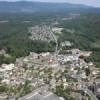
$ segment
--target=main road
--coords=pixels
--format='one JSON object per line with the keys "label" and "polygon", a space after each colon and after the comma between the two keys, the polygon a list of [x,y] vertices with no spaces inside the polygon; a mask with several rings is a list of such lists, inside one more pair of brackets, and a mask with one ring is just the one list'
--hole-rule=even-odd
{"label": "main road", "polygon": [[51,27],[50,26],[51,34],[52,35],[54,39],[56,44],[55,53],[55,59],[57,59],[58,51],[58,41],[55,35],[54,36],[54,32],[53,32]]}
{"label": "main road", "polygon": [[[100,100],[95,96],[97,95],[93,94],[93,93],[90,89],[89,91],[87,84],[86,86],[87,82],[82,81],[81,77],[79,75],[73,74],[73,77],[74,78],[78,79],[78,81],[80,81],[82,88],[80,89],[84,91],[84,92],[90,96],[91,100]],[[71,75],[72,75],[72,74],[69,73],[71,72],[68,72],[68,75]]]}

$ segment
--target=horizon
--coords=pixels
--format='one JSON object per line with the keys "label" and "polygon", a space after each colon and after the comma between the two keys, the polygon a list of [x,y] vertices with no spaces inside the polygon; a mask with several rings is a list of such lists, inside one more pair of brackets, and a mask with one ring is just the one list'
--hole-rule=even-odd
{"label": "horizon", "polygon": [[100,1],[96,0],[84,0],[86,2],[83,2],[83,0],[62,0],[63,1],[59,0],[54,0],[56,1],[50,0],[0,0],[0,2],[18,2],[22,1],[31,2],[41,2],[54,3],[67,3],[76,4],[80,4],[88,6],[96,7],[100,7]]}

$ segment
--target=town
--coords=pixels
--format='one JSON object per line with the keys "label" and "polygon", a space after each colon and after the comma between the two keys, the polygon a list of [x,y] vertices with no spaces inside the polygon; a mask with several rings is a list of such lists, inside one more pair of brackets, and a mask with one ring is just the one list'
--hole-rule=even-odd
{"label": "town", "polygon": [[[30,54],[29,55],[25,57],[17,58],[15,63],[7,64],[2,64],[0,68],[0,100],[99,100],[100,96],[100,81],[99,77],[100,73],[100,68],[96,68],[94,64],[91,62],[86,62],[83,57],[88,57],[93,53],[90,51],[83,51],[76,48],[71,49],[67,50],[66,48],[63,52],[63,49],[61,49],[65,46],[70,46],[74,44],[69,41],[66,41],[61,43],[61,47],[58,51],[58,46],[56,37],[55,36],[52,31],[47,31],[51,29],[46,28],[48,26],[42,27],[42,28],[38,26],[31,28],[32,37],[29,37],[32,39],[50,41],[55,41],[56,43],[56,48],[55,52],[44,52],[40,53],[30,52]],[[53,31],[61,31],[61,27],[60,29],[55,28]],[[2,51],[4,55],[6,53],[3,49]]]}
{"label": "town", "polygon": [[[81,51],[78,49],[71,49],[73,50],[69,50],[65,51],[69,54],[58,54],[57,58],[55,58],[55,54],[53,53],[49,53],[49,52],[37,54],[38,53],[31,52],[29,56],[16,59],[16,60],[15,64],[2,64],[2,66],[0,68],[0,84],[8,87],[8,89],[7,93],[4,93],[0,94],[0,100],[6,100],[8,97],[8,100],[12,100],[12,98],[21,98],[18,100],[42,100],[40,99],[42,98],[38,99],[40,95],[43,99],[44,100],[49,100],[44,98],[54,98],[51,100],[65,100],[59,92],[63,91],[62,93],[67,90],[68,94],[66,94],[67,97],[72,98],[72,97],[78,100],[82,100],[82,98],[85,100],[98,100],[96,96],[96,95],[99,96],[100,92],[100,80],[97,79],[98,76],[100,72],[100,69],[96,69],[93,64],[92,62],[88,63],[87,63],[80,57],[83,56],[89,56],[91,52]],[[92,90],[88,90],[90,89],[88,88],[92,86],[94,86],[94,91],[92,94]],[[31,93],[32,91],[32,94],[27,95],[27,93]],[[59,95],[59,97],[58,98],[55,94]],[[81,91],[82,93],[78,92]],[[25,97],[21,97],[24,96],[25,94]],[[70,51],[70,55],[69,53]]]}

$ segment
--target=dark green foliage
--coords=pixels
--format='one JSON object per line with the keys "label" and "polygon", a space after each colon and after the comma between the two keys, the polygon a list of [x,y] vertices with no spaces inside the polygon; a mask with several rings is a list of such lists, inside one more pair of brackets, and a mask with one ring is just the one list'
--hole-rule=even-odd
{"label": "dark green foliage", "polygon": [[[30,51],[39,52],[37,53],[48,51],[54,51],[55,43],[51,42],[50,43],[43,41],[33,41],[29,39],[30,33],[28,33],[28,29],[29,27],[43,23],[45,23],[48,25],[50,25],[56,21],[60,22],[58,23],[60,24],[56,26],[62,27],[64,28],[64,29],[60,35],[58,41],[59,43],[66,40],[71,41],[73,44],[74,45],[70,48],[78,48],[82,50],[86,50],[93,51],[93,54],[88,58],[84,60],[89,61],[87,62],[92,61],[96,63],[96,65],[99,65],[100,57],[99,58],[100,50],[100,34],[100,14],[98,13],[93,12],[89,13],[81,13],[80,17],[75,18],[75,19],[63,21],[63,20],[60,19],[65,18],[65,17],[69,15],[66,13],[62,14],[62,15],[58,13],[49,13],[43,12],[45,13],[22,13],[24,14],[18,13],[2,13],[0,16],[0,20],[6,20],[10,22],[6,23],[0,23],[0,49],[4,49],[8,52],[7,53],[11,54],[13,60],[14,59],[17,57],[25,56],[29,54]],[[66,29],[72,29],[76,31],[73,33],[68,32]],[[28,23],[24,23],[24,21],[31,21]],[[7,64],[9,61],[8,59],[8,61]],[[67,49],[69,49],[68,47]],[[2,63],[2,60],[1,61]]]}
{"label": "dark green foliage", "polygon": [[1,85],[0,88],[0,93],[5,92],[9,91],[8,90],[8,87],[5,85]]}
{"label": "dark green foliage", "polygon": [[100,67],[100,51],[93,51],[93,52],[90,57],[86,58],[85,59],[86,62],[90,62],[91,61],[95,63],[96,67]]}
{"label": "dark green foliage", "polygon": [[[79,17],[75,19],[67,21],[62,21],[60,25],[58,26],[60,27],[64,27],[64,30],[62,31],[63,35],[62,33],[61,36],[59,38],[59,43],[60,41],[64,41],[66,40],[70,41],[74,43],[74,48],[78,48],[82,50],[88,50],[93,52],[93,53],[90,57],[85,59],[87,62],[93,61],[99,68],[98,64],[99,66],[100,62],[99,64],[100,60],[100,14],[98,13],[91,13],[87,14],[83,14]],[[73,30],[72,29],[76,32],[72,33],[67,31],[67,29]]]}
{"label": "dark green foliage", "polygon": [[91,75],[90,74],[90,69],[88,68],[85,69],[86,75],[87,76]]}
{"label": "dark green foliage", "polygon": [[[43,21],[44,21],[46,17],[48,18],[46,19],[50,18],[46,16],[45,17],[41,17],[42,15],[37,17],[36,14],[32,19],[33,13],[32,15],[24,14],[26,15],[18,14],[2,14],[4,15],[0,15],[1,20],[8,20],[11,22],[5,23],[0,23],[0,49],[5,49],[7,53],[11,55],[12,58],[10,59],[6,58],[2,56],[0,58],[0,64],[4,63],[8,63],[7,64],[15,61],[16,56],[17,58],[20,57],[29,55],[30,51],[33,52],[31,51],[39,53],[41,52],[50,51],[50,52],[54,51],[55,42],[54,44],[54,42],[50,42],[49,44],[49,42],[41,41],[34,41],[30,39],[29,40],[30,33],[28,33],[28,29],[30,26],[34,26],[35,24],[39,24]],[[26,20],[30,20],[33,22],[28,23],[24,23],[22,22]]]}
{"label": "dark green foliage", "polygon": [[63,90],[63,86],[57,86],[56,89],[55,95],[56,93],[57,95],[62,97],[66,100],[74,100],[74,98],[69,96],[70,94],[70,92],[74,91],[70,88],[65,89],[67,90]]}
{"label": "dark green foliage", "polygon": [[10,63],[14,63],[16,59],[13,55],[13,57],[5,57],[4,55],[0,55],[0,65],[3,63],[9,64]]}

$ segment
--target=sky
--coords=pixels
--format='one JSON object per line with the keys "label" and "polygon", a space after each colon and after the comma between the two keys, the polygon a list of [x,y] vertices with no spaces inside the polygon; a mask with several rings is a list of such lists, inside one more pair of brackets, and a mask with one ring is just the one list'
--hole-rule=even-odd
{"label": "sky", "polygon": [[[27,1],[34,1],[47,2],[65,2],[79,4],[83,4],[91,6],[100,7],[100,0],[24,0]],[[0,0],[1,1],[25,1],[23,0]]]}

